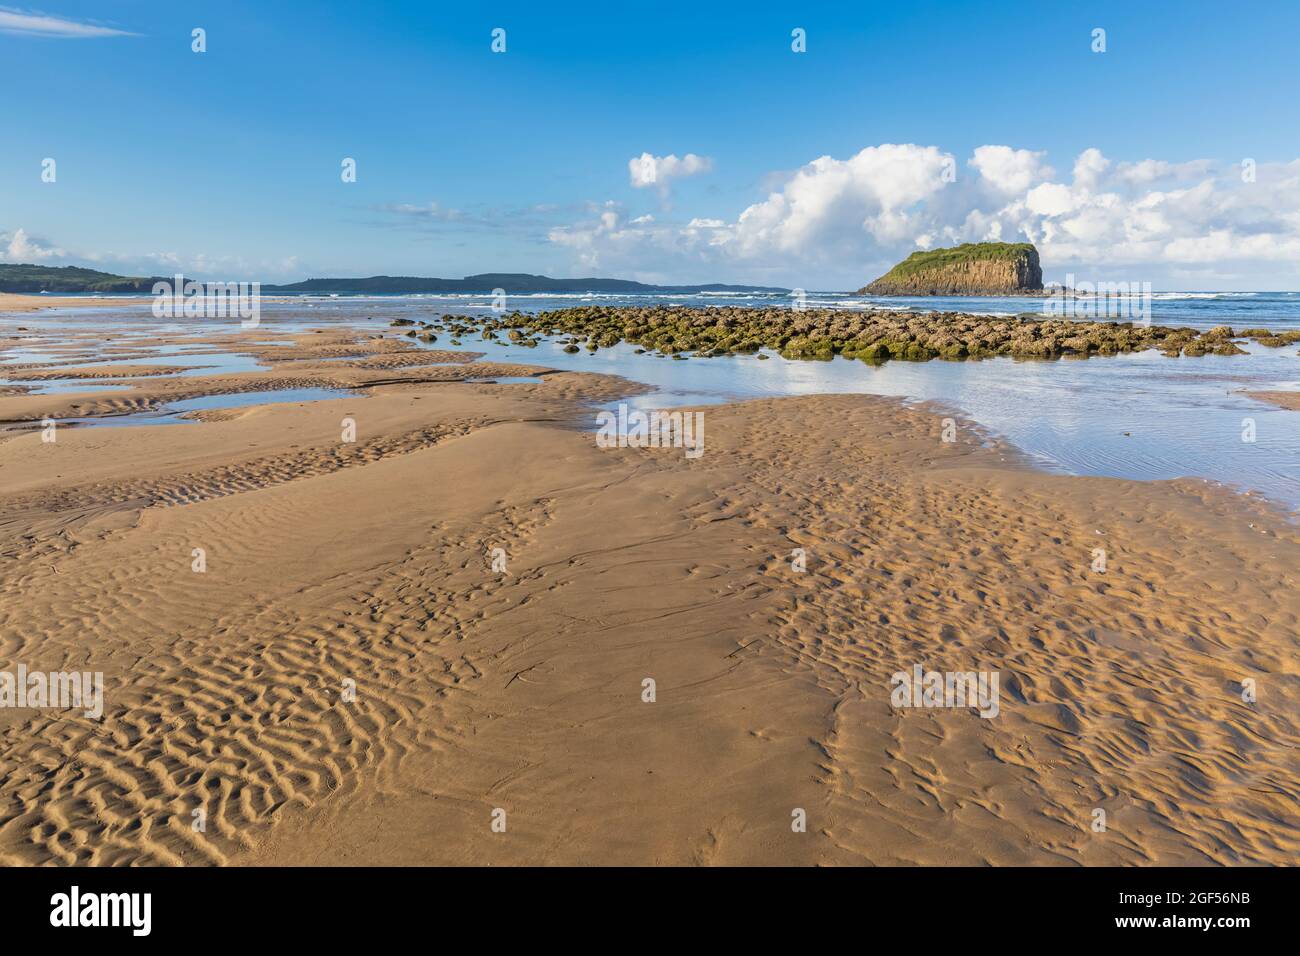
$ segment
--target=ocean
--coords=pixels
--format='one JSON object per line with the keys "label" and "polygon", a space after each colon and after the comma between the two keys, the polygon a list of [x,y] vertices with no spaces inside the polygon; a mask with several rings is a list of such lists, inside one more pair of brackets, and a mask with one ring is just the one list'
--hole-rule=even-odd
{"label": "ocean", "polygon": [[[1300,292],[1166,292],[1153,292],[1149,299],[1150,323],[1204,329],[1227,323],[1237,328],[1272,327],[1283,329],[1300,328]],[[1049,299],[1036,297],[952,296],[900,297],[867,297],[851,293],[807,291],[803,300],[807,307],[859,311],[882,309],[922,312],[948,311],[1007,316],[1026,314],[1047,315]],[[757,292],[710,292],[690,295],[661,293],[643,294],[575,293],[510,294],[505,302],[508,310],[535,312],[594,304],[637,306],[656,305],[770,307],[790,307],[795,295]],[[419,301],[446,312],[482,313],[492,307],[492,296],[488,294],[427,295],[387,296],[293,296],[303,304]],[[134,298],[152,302],[152,295],[103,296],[107,298]],[[1134,311],[1144,305],[1138,296],[1126,296]],[[64,296],[49,295],[52,302]]]}

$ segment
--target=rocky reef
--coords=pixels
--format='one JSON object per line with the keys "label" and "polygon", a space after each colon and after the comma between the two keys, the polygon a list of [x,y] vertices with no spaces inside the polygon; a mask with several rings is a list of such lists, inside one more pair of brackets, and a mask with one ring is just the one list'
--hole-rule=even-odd
{"label": "rocky reef", "polygon": [[1184,327],[1144,326],[1126,322],[1085,322],[1033,316],[1008,317],[949,312],[802,310],[787,309],[587,306],[529,314],[517,312],[489,316],[443,315],[439,321],[418,323],[423,334],[448,333],[453,344],[472,334],[485,341],[534,347],[545,337],[555,338],[566,352],[593,351],[625,342],[674,359],[754,353],[767,348],[791,359],[829,360],[837,355],[875,364],[889,360],[978,359],[999,356],[1047,359],[1109,355],[1155,349],[1170,357],[1245,354],[1235,340],[1247,336],[1266,346],[1278,347],[1300,341],[1300,333],[1253,329],[1239,335],[1226,325],[1203,332]]}
{"label": "rocky reef", "polygon": [[915,252],[884,275],[858,291],[858,294],[887,296],[944,295],[1007,295],[1040,294],[1043,289],[1042,273],[1037,250],[1031,243],[966,243],[955,247]]}

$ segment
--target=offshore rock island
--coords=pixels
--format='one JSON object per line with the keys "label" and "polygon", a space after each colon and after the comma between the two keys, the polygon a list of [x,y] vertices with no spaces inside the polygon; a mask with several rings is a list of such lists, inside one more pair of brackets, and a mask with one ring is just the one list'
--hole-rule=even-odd
{"label": "offshore rock island", "polygon": [[916,252],[868,285],[858,290],[858,294],[884,296],[951,295],[1034,295],[1043,293],[1042,272],[1037,249],[1030,243],[984,242]]}

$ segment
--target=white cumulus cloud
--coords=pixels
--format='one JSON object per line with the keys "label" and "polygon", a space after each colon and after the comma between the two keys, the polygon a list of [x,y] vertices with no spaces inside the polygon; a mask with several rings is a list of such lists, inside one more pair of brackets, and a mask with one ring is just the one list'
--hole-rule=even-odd
{"label": "white cumulus cloud", "polygon": [[66,252],[62,249],[30,236],[23,228],[19,228],[10,233],[0,231],[0,260],[12,263],[38,264],[52,260],[60,260],[66,256]]}
{"label": "white cumulus cloud", "polygon": [[712,168],[712,160],[689,152],[680,159],[674,154],[663,156],[656,156],[648,152],[644,152],[639,156],[628,160],[629,178],[632,188],[656,188],[663,194],[667,195],[672,180],[684,178],[709,172]]}
{"label": "white cumulus cloud", "polygon": [[1000,193],[1009,194],[1023,193],[1030,188],[1054,175],[1054,171],[1044,163],[1045,153],[999,145],[984,145],[975,149],[970,164],[987,184]]}
{"label": "white cumulus cloud", "polygon": [[253,259],[236,255],[211,255],[202,252],[183,254],[174,251],[131,253],[68,250],[44,239],[33,236],[24,228],[20,227],[10,231],[0,228],[0,262],[5,263],[56,266],[74,265],[119,274],[137,276],[170,275],[180,271],[191,278],[227,281],[268,281],[302,278],[303,266],[295,256]]}
{"label": "white cumulus cloud", "polygon": [[718,278],[826,288],[854,288],[912,250],[972,241],[1032,241],[1038,246],[1049,278],[1071,272],[1104,280],[1116,272],[1168,288],[1194,288],[1197,274],[1214,283],[1227,278],[1245,287],[1295,288],[1300,259],[1300,160],[1257,163],[1254,182],[1244,179],[1239,162],[1144,160],[1115,162],[1093,147],[1075,157],[1068,177],[1058,177],[1042,152],[995,144],[976,147],[961,172],[954,157],[936,146],[884,144],[865,148],[844,160],[824,155],[780,179],[765,198],[739,210],[733,218],[700,215],[657,221],[642,217],[627,222],[615,203],[600,208],[598,216],[551,230],[549,239],[574,251],[582,263],[616,273]]}

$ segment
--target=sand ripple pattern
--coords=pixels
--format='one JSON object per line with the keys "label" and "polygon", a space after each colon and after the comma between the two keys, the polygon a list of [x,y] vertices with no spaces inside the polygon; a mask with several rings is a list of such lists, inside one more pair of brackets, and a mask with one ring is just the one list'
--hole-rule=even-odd
{"label": "sand ripple pattern", "polygon": [[[468,434],[474,425],[469,420],[429,426],[401,435],[259,458],[237,464],[170,476],[162,479],[92,485],[54,492],[8,498],[6,510],[16,517],[0,522],[0,528],[22,524],[21,513],[39,510],[65,512],[128,503],[141,507],[168,507],[195,503],[327,474],[432,447],[448,439]],[[14,556],[10,553],[0,551],[0,556]]]}
{"label": "sand ripple pattern", "polygon": [[[185,610],[194,627],[137,660],[126,678],[104,692],[111,704],[101,722],[70,714],[38,717],[0,733],[0,862],[5,864],[134,865],[226,864],[278,823],[288,808],[311,809],[323,800],[344,801],[362,785],[369,794],[398,792],[404,761],[413,753],[461,745],[447,712],[484,673],[459,645],[466,631],[490,615],[505,584],[484,571],[483,540],[526,541],[549,517],[545,499],[525,508],[504,508],[491,522],[467,529],[432,525],[427,543],[337,595],[328,581],[307,594],[308,613],[264,605],[217,614],[208,625],[201,604]],[[188,598],[161,586],[156,570],[142,566],[114,568],[97,595],[92,617],[110,633],[144,632],[151,614],[178,609]],[[34,634],[50,668],[74,667],[85,621],[68,620],[51,598],[36,570],[28,578],[27,600],[0,621],[8,633],[33,633],[33,622],[63,619],[66,624]],[[259,509],[247,527],[227,528],[232,538],[274,541],[302,515],[288,507]],[[206,814],[202,831],[193,827],[196,809]],[[348,680],[355,681],[355,700],[343,698]],[[53,648],[63,648],[62,660],[49,660]],[[29,648],[5,648],[13,658]]]}
{"label": "sand ripple pattern", "polygon": [[[561,822],[532,859],[561,858],[576,818],[597,827],[578,793],[593,775],[563,770],[581,732],[630,778],[649,786],[636,749],[691,741],[628,730],[628,709],[592,688],[638,684],[644,646],[686,655],[702,632],[734,627],[746,638],[714,655],[707,681],[728,691],[711,699],[691,671],[677,682],[689,736],[714,741],[718,758],[790,730],[767,722],[769,713],[815,712],[790,763],[744,767],[803,782],[825,797],[801,851],[831,864],[1289,864],[1299,853],[1300,598],[1295,587],[1300,541],[1282,525],[1251,526],[1249,515],[1176,487],[1024,474],[969,433],[953,446],[939,442],[940,416],[855,396],[753,403],[709,411],[709,449],[701,459],[630,449],[605,456],[569,488],[536,477],[517,498],[452,521],[425,498],[406,553],[314,577],[284,602],[260,585],[206,592],[162,574],[148,549],[112,550],[143,525],[194,516],[183,534],[237,543],[250,566],[274,566],[282,543],[317,525],[336,473],[358,465],[425,467],[416,455],[498,423],[465,417],[336,450],[293,452],[158,479],[84,486],[8,500],[0,528],[0,652],[50,670],[76,668],[94,651],[115,664],[102,723],[63,713],[0,724],[0,864],[235,863],[289,816],[357,805],[361,794],[449,793],[450,784],[421,781],[427,758],[481,760],[498,717],[527,747],[486,786],[451,798],[545,793]],[[755,819],[735,817],[744,800],[692,766],[683,784],[639,805],[636,828],[598,832],[598,847],[618,838],[632,861],[678,850],[688,830],[703,863],[754,837]],[[916,663],[932,670],[997,670],[1002,677],[1001,715],[986,721],[968,711],[897,711],[889,705],[889,676]],[[485,549],[496,541],[535,555],[505,578],[487,572]],[[156,549],[185,554],[189,538],[173,530],[149,538]],[[559,454],[592,454],[588,438],[556,431]],[[76,573],[90,595],[68,606],[58,576]],[[799,707],[782,710],[755,694],[800,688]],[[1108,550],[1107,573],[1089,571],[1094,547]],[[1242,702],[1240,681],[1256,678],[1261,699]],[[703,793],[722,809],[695,825]],[[282,486],[315,476],[315,498]],[[791,570],[791,548],[806,550],[807,572]],[[1090,831],[1094,809],[1107,811],[1107,833]],[[583,547],[559,546],[577,526]],[[624,790],[595,794],[624,807]],[[630,669],[604,672],[623,653]]]}
{"label": "sand ripple pattern", "polygon": [[[822,770],[846,820],[875,820],[872,839],[850,825],[830,834],[838,844],[876,863],[1086,862],[1111,864],[1291,862],[1300,854],[1300,678],[1296,653],[1300,608],[1294,587],[1278,585],[1278,571],[1300,567],[1298,544],[1246,527],[1231,541],[1131,493],[1116,501],[1117,484],[1103,479],[1048,479],[1087,488],[1079,498],[1044,491],[1041,477],[1019,483],[1012,474],[953,471],[938,452],[939,416],[917,415],[899,435],[935,459],[920,475],[873,454],[868,468],[845,467],[864,452],[850,437],[867,428],[860,405],[845,399],[835,426],[805,431],[797,472],[769,454],[781,426],[761,419],[753,434],[733,438],[746,465],[746,484],[721,492],[758,501],[752,521],[781,531],[807,553],[808,573],[792,573],[788,554],[772,556],[764,571],[787,584],[769,636],[749,650],[810,674],[838,699]],[[998,670],[1002,680],[1002,714],[988,722],[967,711],[896,711],[889,706],[890,675],[919,663],[929,670]],[[1240,681],[1251,676],[1268,692],[1255,705],[1242,702]],[[1093,808],[1106,809],[1111,824],[1104,839],[1090,830]],[[1108,549],[1107,573],[1091,572],[1093,548]],[[997,464],[996,455],[968,447],[951,453]],[[883,850],[882,828],[909,850]],[[1017,846],[1012,833],[1033,834]]]}

